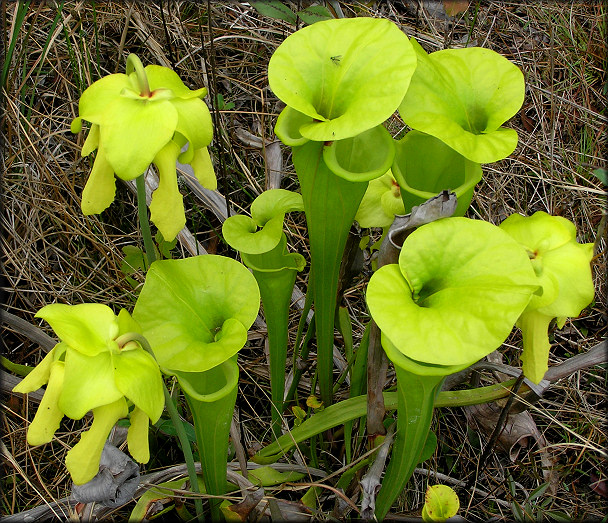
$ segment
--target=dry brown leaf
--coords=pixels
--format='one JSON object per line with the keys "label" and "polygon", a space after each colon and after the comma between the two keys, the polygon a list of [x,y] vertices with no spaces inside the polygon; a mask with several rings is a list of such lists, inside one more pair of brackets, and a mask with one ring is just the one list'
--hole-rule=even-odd
{"label": "dry brown leaf", "polygon": [[444,0],[443,3],[445,11],[448,16],[453,17],[457,15],[466,11],[469,6],[469,2],[466,0]]}
{"label": "dry brown leaf", "polygon": [[[275,498],[274,499],[284,521],[307,522],[312,520],[311,509],[302,503],[294,501],[288,501]],[[270,507],[267,502],[264,512],[264,516],[271,517]]]}
{"label": "dry brown leaf", "polygon": [[608,480],[604,479],[600,479],[595,473],[591,472],[590,476],[591,482],[590,487],[595,493],[604,498],[608,499]]}
{"label": "dry brown leaf", "polygon": [[[559,478],[557,472],[554,468],[554,459],[547,448],[547,441],[539,430],[529,411],[508,414],[504,428],[497,439],[498,449],[508,454],[510,461],[516,461],[522,448],[530,448],[535,441],[540,453],[544,480],[549,483],[548,493],[553,496],[557,491]],[[492,434],[497,424],[503,406],[497,403],[483,404],[463,407],[469,424],[478,428],[479,433],[488,437]]]}

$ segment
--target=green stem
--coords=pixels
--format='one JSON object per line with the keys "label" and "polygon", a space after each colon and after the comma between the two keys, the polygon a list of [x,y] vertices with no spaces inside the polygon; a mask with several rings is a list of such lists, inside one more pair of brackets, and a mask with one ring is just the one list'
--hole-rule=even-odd
{"label": "green stem", "polygon": [[[181,387],[185,395],[193,418],[206,492],[214,496],[221,496],[227,492],[227,462],[230,426],[235,405],[238,387],[238,368],[236,356],[215,367],[206,371],[193,373],[183,372],[176,372]],[[220,508],[221,498],[209,499],[212,521],[220,521],[222,517]]]}
{"label": "green stem", "polygon": [[422,376],[411,373],[395,365],[397,377],[398,407],[397,432],[389,464],[382,482],[382,486],[376,500],[375,514],[378,520],[382,521],[392,504],[405,487],[421,457],[431,424],[436,397],[445,376]]}
{"label": "green stem", "polygon": [[297,273],[299,269],[296,265],[294,255],[288,254],[286,250],[286,238],[284,233],[278,245],[270,251],[259,255],[241,254],[244,263],[251,269],[259,288],[267,326],[269,354],[271,392],[271,427],[275,438],[281,437],[281,424],[284,407],[285,374],[288,340],[288,324],[290,304]]}
{"label": "green stem", "polygon": [[132,53],[128,55],[126,63],[126,74],[129,75],[134,71],[135,71],[137,78],[138,84],[140,89],[140,93],[142,96],[149,97],[151,92],[149,86],[148,80],[142,63],[138,56]]}
{"label": "green stem", "polygon": [[334,325],[340,267],[349,231],[362,198],[368,185],[368,182],[350,182],[335,175],[326,165],[322,155],[324,144],[320,142],[309,142],[301,146],[293,148],[293,161],[301,188],[310,239],[311,261],[314,278],[312,290],[315,310],[317,341],[317,364],[321,397],[326,407],[332,403],[333,391],[333,357]]}
{"label": "green stem", "polygon": [[148,209],[146,201],[145,180],[145,175],[141,175],[136,178],[138,215],[140,226],[147,258],[147,269],[156,259],[155,249],[150,227],[148,216]]}
{"label": "green stem", "polygon": [[281,437],[281,423],[284,406],[285,378],[288,338],[288,322],[289,308],[293,286],[295,282],[296,271],[285,271],[282,275],[286,286],[276,291],[285,291],[273,293],[274,284],[278,281],[267,282],[265,277],[254,271],[254,275],[259,284],[268,331],[270,366],[271,396],[271,427],[275,438]]}
{"label": "green stem", "polygon": [[[190,444],[182,422],[175,406],[172,398],[163,379],[163,390],[166,407],[174,427],[183,453],[187,468],[191,488],[194,493],[200,493],[194,460]],[[120,336],[116,340],[118,346],[122,348],[128,343],[132,341],[138,342],[142,348],[152,356],[156,360],[155,356],[148,341],[142,334],[134,332],[130,332]],[[198,521],[203,521],[203,508],[201,498],[195,498],[195,507]]]}

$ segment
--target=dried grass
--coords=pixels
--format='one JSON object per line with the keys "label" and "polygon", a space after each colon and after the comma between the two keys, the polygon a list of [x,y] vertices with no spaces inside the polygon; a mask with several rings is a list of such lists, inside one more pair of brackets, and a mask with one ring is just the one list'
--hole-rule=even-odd
{"label": "dried grass", "polygon": [[[3,3],[5,43],[15,43],[3,96],[2,128],[4,141],[3,172],[2,244],[5,309],[39,325],[32,315],[47,303],[97,302],[131,309],[136,295],[120,269],[125,245],[141,245],[133,195],[120,185],[115,203],[100,216],[83,216],[78,205],[92,160],[80,157],[83,135],[73,136],[69,129],[82,90],[105,74],[123,71],[126,54],[136,52],[144,62],[172,66],[190,87],[208,86],[215,106],[218,92],[234,108],[219,110],[213,151],[219,178],[219,189],[234,209],[245,209],[266,186],[267,175],[263,150],[244,144],[237,132],[240,128],[270,141],[280,105],[267,85],[266,66],[273,51],[293,29],[287,23],[263,17],[244,2],[216,2],[197,4],[183,1],[165,2],[70,2],[61,11],[50,1],[30,4],[23,25],[15,29],[19,3]],[[606,336],[606,275],[605,191],[590,171],[606,166],[606,8],[600,2],[540,3],[507,2],[477,3],[451,21],[433,10],[436,3],[342,2],[346,16],[382,16],[393,20],[430,51],[471,42],[501,52],[523,69],[528,87],[524,107],[511,123],[521,137],[517,150],[507,159],[486,167],[484,179],[478,187],[469,215],[497,223],[513,212],[531,213],[539,209],[566,217],[576,224],[581,242],[597,241],[593,266],[597,292],[595,303],[555,335],[552,364],[588,348]],[[561,480],[551,507],[577,519],[601,518],[608,510],[606,499],[590,490],[591,472],[603,479],[608,473],[605,460],[592,448],[606,448],[605,369],[596,368],[576,373],[555,386],[532,414],[549,443]],[[10,396],[3,408],[2,427],[6,447],[0,513],[13,514],[67,495],[71,486],[62,463],[82,424],[66,421],[51,444],[32,449],[25,444],[26,420],[32,420],[33,404]],[[259,340],[241,353],[242,379],[239,405],[246,444],[252,448],[268,440],[267,381],[258,378],[267,374]],[[431,461],[432,469],[466,481],[474,473],[480,450],[459,409],[444,409],[435,421],[441,450]],[[513,463],[497,452],[476,486],[510,502],[506,478],[510,475],[529,492],[543,482],[537,450],[530,450]],[[189,228],[209,252],[230,253],[219,236],[220,220],[184,189]],[[474,520],[512,520],[511,508],[479,497],[461,491],[465,517]],[[36,364],[43,357],[39,349],[17,333],[5,328],[3,335],[8,357],[16,363]],[[291,245],[307,256],[306,233],[302,218],[291,217],[287,223]],[[347,292],[345,300],[351,311],[364,318],[363,280]],[[406,497],[414,512],[419,507],[427,479],[416,474]],[[297,188],[295,176],[286,150],[283,188]],[[517,336],[506,344],[508,358],[516,359]],[[354,325],[357,340],[363,331],[361,323]],[[396,117],[395,130],[404,127]],[[515,499],[526,499],[519,490]]]}

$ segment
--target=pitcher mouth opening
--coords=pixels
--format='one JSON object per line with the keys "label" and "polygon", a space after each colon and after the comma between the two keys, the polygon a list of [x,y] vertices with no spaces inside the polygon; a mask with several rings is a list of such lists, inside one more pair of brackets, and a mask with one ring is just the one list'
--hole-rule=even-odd
{"label": "pitcher mouth opening", "polygon": [[[234,359],[229,359],[207,371],[190,373],[188,372],[175,371],[171,372],[177,376],[180,385],[184,391],[191,399],[200,401],[206,403],[214,402],[224,397],[231,392],[238,383],[238,365]],[[208,390],[211,383],[214,385],[213,390]],[[209,379],[207,380],[202,379],[206,374]]]}
{"label": "pitcher mouth opening", "polygon": [[466,120],[461,123],[462,128],[476,135],[485,133],[488,125],[488,116],[485,110],[475,106],[471,107],[467,107]]}

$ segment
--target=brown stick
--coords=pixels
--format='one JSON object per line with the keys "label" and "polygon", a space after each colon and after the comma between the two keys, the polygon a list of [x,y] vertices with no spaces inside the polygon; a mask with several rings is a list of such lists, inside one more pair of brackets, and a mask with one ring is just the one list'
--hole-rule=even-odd
{"label": "brown stick", "polygon": [[374,321],[371,319],[367,367],[367,432],[371,449],[375,447],[374,441],[376,437],[386,435],[386,430],[383,423],[385,415],[385,406],[382,391],[386,382],[386,376],[388,368],[388,360],[381,346],[380,339],[380,330]]}
{"label": "brown stick", "polygon": [[[456,209],[456,198],[454,194],[445,191],[440,194],[413,208],[410,214],[403,216],[396,216],[381,246],[378,257],[378,268],[388,264],[397,263],[404,239],[417,227],[438,219],[451,216]],[[386,378],[388,367],[388,361],[381,345],[381,337],[380,330],[374,321],[370,320],[371,326],[368,351],[367,374],[368,397],[367,412],[367,429],[369,444],[373,448],[376,437],[387,433],[383,424],[385,409],[382,391],[386,383]]]}

